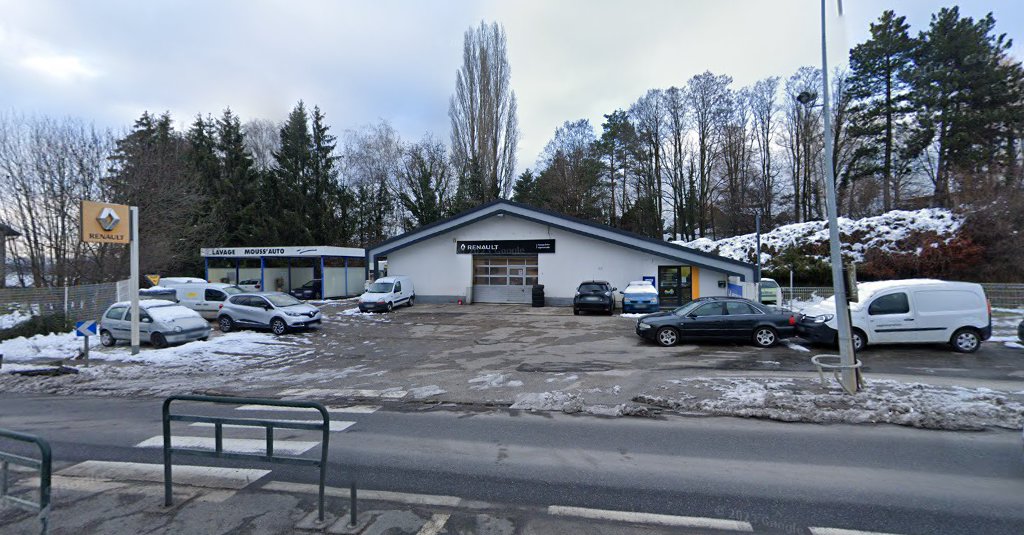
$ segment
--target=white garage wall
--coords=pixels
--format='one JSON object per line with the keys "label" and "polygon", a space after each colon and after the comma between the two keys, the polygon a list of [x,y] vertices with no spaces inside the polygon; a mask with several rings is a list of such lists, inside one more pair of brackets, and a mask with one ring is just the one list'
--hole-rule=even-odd
{"label": "white garage wall", "polygon": [[[640,280],[644,276],[657,276],[658,265],[680,265],[678,262],[508,215],[501,217],[495,216],[431,238],[391,253],[388,257],[390,275],[405,275],[413,278],[418,296],[461,297],[472,283],[472,255],[456,254],[456,241],[488,240],[555,239],[556,254],[538,254],[539,268],[539,283],[545,285],[546,298],[571,299],[579,283],[587,279],[606,280],[621,290],[630,280]],[[717,287],[717,280],[725,280],[725,275],[708,270],[700,269],[700,295],[726,295],[727,290]]]}

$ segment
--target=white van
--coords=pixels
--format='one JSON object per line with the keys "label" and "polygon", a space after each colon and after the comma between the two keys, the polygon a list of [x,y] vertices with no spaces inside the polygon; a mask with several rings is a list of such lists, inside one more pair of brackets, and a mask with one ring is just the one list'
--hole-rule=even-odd
{"label": "white van", "polygon": [[211,283],[203,281],[198,283],[176,284],[170,287],[175,291],[178,303],[197,312],[204,318],[210,320],[217,319],[220,308],[229,296],[244,292],[236,286],[223,283]]}
{"label": "white van", "polygon": [[[971,353],[977,350],[983,341],[991,337],[991,307],[980,284],[924,279],[904,280],[858,283],[858,301],[850,303],[854,349],[858,350],[870,344],[921,343],[948,343],[958,352]],[[817,316],[808,316],[797,326],[800,335],[815,342],[835,343],[837,329],[834,298],[829,298],[816,308]]]}
{"label": "white van", "polygon": [[396,306],[404,304],[408,306],[413,306],[415,297],[415,289],[411,278],[407,276],[387,276],[375,280],[359,298],[359,308],[361,312],[374,311],[391,311]]}
{"label": "white van", "polygon": [[770,304],[780,306],[783,304],[782,294],[782,290],[779,284],[774,279],[768,278],[761,278],[759,283],[760,289],[760,302],[763,304]]}

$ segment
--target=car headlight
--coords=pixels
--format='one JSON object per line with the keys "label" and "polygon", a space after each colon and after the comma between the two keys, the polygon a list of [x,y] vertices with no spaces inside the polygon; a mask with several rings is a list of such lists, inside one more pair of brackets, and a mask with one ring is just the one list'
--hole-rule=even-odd
{"label": "car headlight", "polygon": [[175,326],[173,330],[175,331],[173,332],[179,333],[183,330],[181,326]]}
{"label": "car headlight", "polygon": [[834,318],[834,314],[825,314],[823,315],[819,315],[814,318],[814,323],[818,324],[823,323],[830,321]]}
{"label": "car headlight", "polygon": [[580,292],[578,290],[575,294],[576,297],[580,296]]}
{"label": "car headlight", "polygon": [[603,293],[605,294],[603,295],[607,296],[611,296],[611,292],[609,291],[607,291]]}
{"label": "car headlight", "polygon": [[304,314],[296,312],[286,311],[285,314],[289,316],[296,317],[302,316]]}
{"label": "car headlight", "polygon": [[641,330],[651,329],[652,325],[641,322],[638,322],[638,328]]}

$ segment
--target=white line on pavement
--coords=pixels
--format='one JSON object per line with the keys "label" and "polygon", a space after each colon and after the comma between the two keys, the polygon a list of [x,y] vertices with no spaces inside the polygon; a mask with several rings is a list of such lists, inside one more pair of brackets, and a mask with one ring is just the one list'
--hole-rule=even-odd
{"label": "white line on pavement", "polygon": [[[358,498],[369,500],[401,503],[413,505],[443,506],[454,507],[461,503],[461,498],[441,495],[429,495],[357,489]],[[271,491],[316,494],[319,489],[318,485],[273,481],[264,485],[262,489]],[[350,497],[349,488],[325,487],[325,494],[329,496],[346,498]]]}
{"label": "white line on pavement", "polygon": [[625,522],[633,523],[704,529],[714,529],[753,532],[751,523],[733,520],[701,517],[693,517],[646,513],[595,509],[576,507],[551,505],[548,509],[548,513],[552,515]]}
{"label": "white line on pavement", "polygon": [[895,535],[890,533],[873,532],[835,528],[817,527],[810,527],[809,530],[812,535]]}
{"label": "white line on pavement", "polygon": [[[338,421],[332,420],[330,423],[330,432],[343,432],[357,422],[352,421]],[[225,424],[221,427],[227,428],[252,429],[263,432],[263,426],[257,426],[230,424]],[[319,423],[319,420],[275,420],[275,421],[295,423]],[[214,423],[204,422],[196,422],[189,425],[192,427],[214,427]],[[275,428],[287,431],[311,431],[309,430],[300,430],[288,428]],[[253,420],[254,422],[259,420]]]}
{"label": "white line on pavement", "polygon": [[[372,414],[381,408],[380,406],[368,405],[353,405],[351,406],[332,406],[326,407],[329,413]],[[243,405],[236,408],[236,410],[276,412],[278,411],[291,412],[305,411],[314,414],[319,413],[315,409],[296,407],[274,407],[262,405]]]}
{"label": "white line on pavement", "polygon": [[[184,465],[174,465],[173,472],[174,483],[184,485],[215,488],[241,489],[270,473],[271,470],[230,468]],[[101,479],[113,481],[121,480],[155,482],[163,482],[163,465],[139,463],[98,461],[90,460],[71,466],[56,473],[61,476]]]}
{"label": "white line on pavement", "polygon": [[[266,439],[233,439],[224,438],[222,442],[223,450],[227,452],[242,453],[264,453],[266,449]],[[275,453],[282,454],[299,455],[320,444],[319,442],[309,441],[275,440],[273,444]],[[207,449],[212,451],[215,447],[215,437],[181,436],[171,436],[172,447]],[[139,443],[135,447],[146,448],[163,448],[163,435],[157,435]]]}
{"label": "white line on pavement", "polygon": [[418,535],[437,535],[444,527],[450,517],[450,514],[433,514],[430,520],[424,524],[417,534]]}

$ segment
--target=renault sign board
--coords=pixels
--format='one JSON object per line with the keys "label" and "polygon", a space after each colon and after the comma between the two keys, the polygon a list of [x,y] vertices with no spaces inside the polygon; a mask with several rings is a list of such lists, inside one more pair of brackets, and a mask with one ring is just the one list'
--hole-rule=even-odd
{"label": "renault sign board", "polygon": [[83,200],[81,204],[81,217],[82,241],[94,243],[121,243],[126,244],[130,242],[130,222],[129,207],[125,205],[102,203]]}

